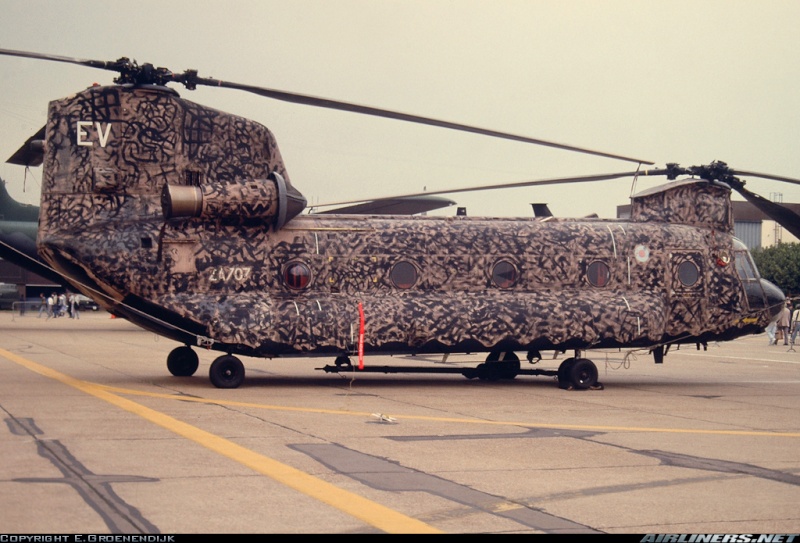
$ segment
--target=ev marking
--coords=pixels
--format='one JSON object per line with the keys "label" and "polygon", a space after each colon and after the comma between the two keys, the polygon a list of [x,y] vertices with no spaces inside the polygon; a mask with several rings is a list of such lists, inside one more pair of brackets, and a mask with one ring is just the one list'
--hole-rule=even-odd
{"label": "ev marking", "polygon": [[[76,133],[77,145],[82,146],[93,146],[93,142],[87,138],[91,137],[89,132],[93,130],[91,121],[76,121]],[[94,131],[96,134],[101,147],[106,148],[111,131],[111,123],[102,123],[98,121],[94,123]]]}

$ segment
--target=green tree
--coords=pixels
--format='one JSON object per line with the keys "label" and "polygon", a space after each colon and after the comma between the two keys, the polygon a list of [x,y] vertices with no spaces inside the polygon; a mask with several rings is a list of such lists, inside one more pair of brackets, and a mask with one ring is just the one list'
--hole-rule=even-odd
{"label": "green tree", "polygon": [[755,249],[751,253],[762,277],[770,281],[780,288],[789,297],[795,297],[800,295],[800,243],[781,243],[772,247]]}

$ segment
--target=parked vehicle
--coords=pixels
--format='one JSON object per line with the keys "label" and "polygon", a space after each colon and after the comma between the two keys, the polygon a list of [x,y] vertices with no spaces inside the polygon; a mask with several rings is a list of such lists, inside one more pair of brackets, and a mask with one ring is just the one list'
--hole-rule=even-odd
{"label": "parked vehicle", "polygon": [[76,294],[78,310],[83,311],[89,310],[94,311],[99,311],[99,305],[90,298],[84,295],[80,294]]}
{"label": "parked vehicle", "polygon": [[0,283],[0,310],[12,309],[14,303],[19,301],[19,292],[15,284]]}

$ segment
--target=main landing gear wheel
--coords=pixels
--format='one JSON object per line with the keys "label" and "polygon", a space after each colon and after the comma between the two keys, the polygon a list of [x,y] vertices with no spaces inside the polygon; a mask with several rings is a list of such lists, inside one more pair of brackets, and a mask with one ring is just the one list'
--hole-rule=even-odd
{"label": "main landing gear wheel", "polygon": [[343,367],[348,368],[352,368],[352,364],[350,358],[345,355],[341,355],[336,358],[334,363],[337,368]]}
{"label": "main landing gear wheel", "polygon": [[598,371],[596,366],[591,360],[583,358],[570,358],[563,361],[558,370],[558,375],[559,387],[564,389],[571,390],[602,389],[602,385],[598,383]]}
{"label": "main landing gear wheel", "polygon": [[167,361],[167,367],[171,374],[175,376],[182,377],[192,376],[198,368],[199,364],[198,356],[189,346],[181,346],[172,350],[168,356]]}
{"label": "main landing gear wheel", "polygon": [[560,364],[558,369],[557,376],[560,389],[561,388],[568,388],[569,382],[569,373],[572,366],[576,360],[575,358],[567,358]]}
{"label": "main landing gear wheel", "polygon": [[245,377],[245,371],[243,363],[237,357],[230,355],[223,355],[214,360],[210,367],[209,376],[213,385],[219,388],[236,388],[241,385]]}
{"label": "main landing gear wheel", "polygon": [[486,362],[478,365],[473,371],[463,373],[469,378],[477,377],[481,380],[493,381],[514,379],[519,373],[520,369],[520,360],[514,352],[492,352],[486,357]]}

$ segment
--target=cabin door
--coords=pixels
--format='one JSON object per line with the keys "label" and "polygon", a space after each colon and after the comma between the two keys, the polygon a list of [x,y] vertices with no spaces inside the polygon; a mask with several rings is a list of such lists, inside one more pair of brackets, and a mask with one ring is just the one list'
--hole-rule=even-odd
{"label": "cabin door", "polygon": [[666,333],[678,337],[701,332],[708,317],[707,312],[707,300],[705,272],[700,252],[678,251],[671,251],[669,258],[668,275],[666,279],[668,284],[668,305],[670,313],[667,319]]}

